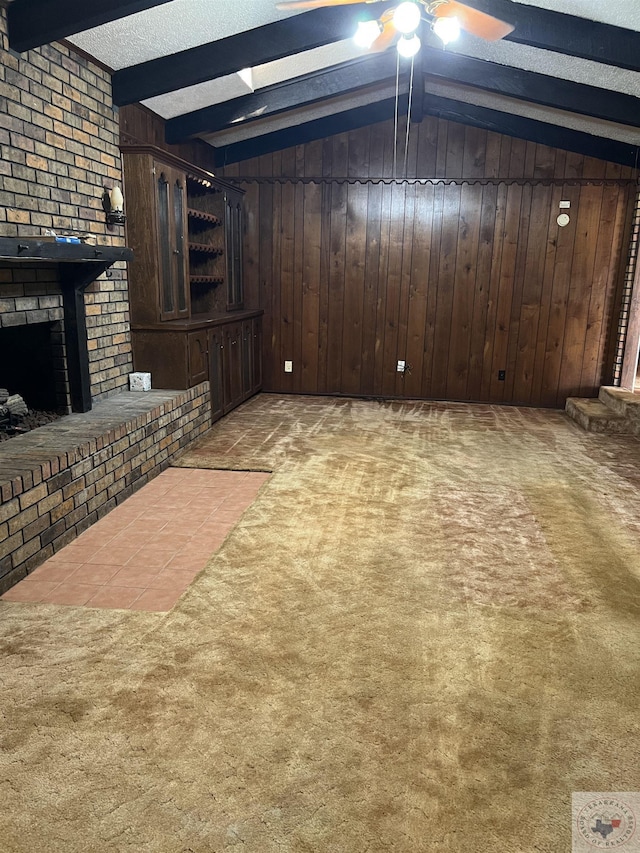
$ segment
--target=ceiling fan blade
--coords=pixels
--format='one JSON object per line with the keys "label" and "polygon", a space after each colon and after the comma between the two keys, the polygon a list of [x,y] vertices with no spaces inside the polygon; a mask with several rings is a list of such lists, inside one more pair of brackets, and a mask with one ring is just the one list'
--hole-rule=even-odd
{"label": "ceiling fan blade", "polygon": [[329,6],[348,5],[354,4],[362,2],[362,0],[283,0],[280,2],[276,3],[276,9],[286,11],[300,9],[309,9],[320,8]]}
{"label": "ceiling fan blade", "polygon": [[431,12],[436,18],[447,17],[456,17],[461,28],[472,34],[489,41],[501,40],[515,29],[513,25],[470,7],[455,0],[445,0],[447,1],[436,6]]}
{"label": "ceiling fan blade", "polygon": [[379,36],[373,43],[370,49],[370,52],[381,52],[387,49],[391,45],[398,33],[397,29],[394,26],[391,19],[390,19],[385,22],[383,17],[381,20],[382,26],[382,30]]}

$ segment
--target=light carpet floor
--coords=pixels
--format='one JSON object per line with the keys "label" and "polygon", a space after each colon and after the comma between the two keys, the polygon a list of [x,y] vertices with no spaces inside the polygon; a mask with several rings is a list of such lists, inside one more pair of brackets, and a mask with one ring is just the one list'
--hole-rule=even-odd
{"label": "light carpet floor", "polygon": [[570,851],[572,791],[640,791],[640,441],[585,434],[561,413],[482,406],[369,402],[259,395],[218,424],[178,465],[275,471],[221,549],[170,613],[156,614],[9,603],[0,604],[0,850],[10,853],[134,851],[143,853],[396,853],[501,851],[507,853]]}

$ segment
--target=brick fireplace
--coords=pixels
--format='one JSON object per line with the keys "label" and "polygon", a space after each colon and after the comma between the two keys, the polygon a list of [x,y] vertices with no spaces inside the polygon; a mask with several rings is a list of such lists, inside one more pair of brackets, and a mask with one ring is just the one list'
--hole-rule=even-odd
{"label": "brick fireplace", "polygon": [[[56,422],[0,443],[0,593],[8,588],[167,465],[174,454],[208,428],[210,421],[209,388],[204,384],[188,391],[130,394],[127,379],[133,370],[126,262],[106,264],[97,277],[89,275],[80,288],[70,286],[65,265],[55,262],[19,262],[0,260],[0,354],[20,354],[24,365],[19,368],[0,357],[0,387],[21,383],[29,386],[28,395],[39,396],[28,384],[43,378],[45,400],[66,416]],[[5,8],[0,9],[0,238],[31,244],[47,230],[87,237],[98,255],[125,247],[124,227],[106,225],[101,203],[104,186],[122,185],[118,114],[112,103],[110,73],[62,44],[50,45],[18,55],[8,50]],[[36,375],[25,379],[20,369]],[[78,406],[78,388],[85,404]],[[29,351],[38,351],[30,362]]]}

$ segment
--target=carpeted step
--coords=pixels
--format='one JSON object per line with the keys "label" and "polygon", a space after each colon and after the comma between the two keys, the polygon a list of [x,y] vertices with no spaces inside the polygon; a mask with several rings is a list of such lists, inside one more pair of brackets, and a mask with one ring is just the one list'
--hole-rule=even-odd
{"label": "carpeted step", "polygon": [[611,386],[601,386],[599,390],[599,400],[616,413],[625,416],[634,421],[637,421],[640,425],[640,394],[636,394],[629,390]]}
{"label": "carpeted step", "polygon": [[597,398],[568,398],[566,404],[566,411],[568,415],[587,431],[598,433],[621,434],[636,434],[640,425],[632,420],[619,413],[614,411]]}

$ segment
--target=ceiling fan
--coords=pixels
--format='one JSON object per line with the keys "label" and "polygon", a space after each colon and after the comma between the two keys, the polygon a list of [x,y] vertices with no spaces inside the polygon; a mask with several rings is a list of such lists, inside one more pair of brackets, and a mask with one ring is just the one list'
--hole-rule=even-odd
{"label": "ceiling fan", "polygon": [[[462,30],[489,41],[498,41],[514,30],[514,26],[456,0],[405,0],[397,6],[383,13],[379,18],[374,20],[360,21],[354,39],[359,46],[374,51],[384,51],[399,33],[397,48],[400,55],[409,58],[417,53],[421,45],[420,40],[416,32],[424,15],[445,45],[456,38]],[[310,9],[327,6],[348,5],[364,2],[361,0],[283,0],[275,5],[281,10]],[[368,4],[375,4],[381,0],[363,0]]]}

